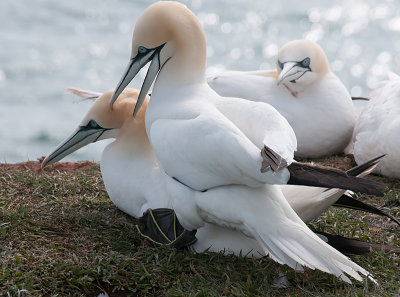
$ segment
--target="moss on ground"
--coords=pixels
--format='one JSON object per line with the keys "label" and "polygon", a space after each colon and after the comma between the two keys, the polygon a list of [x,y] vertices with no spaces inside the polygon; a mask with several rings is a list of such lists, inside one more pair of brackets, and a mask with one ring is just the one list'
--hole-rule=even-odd
{"label": "moss on ground", "polygon": [[[267,258],[259,259],[249,259],[212,253],[194,254],[188,251],[177,251],[164,248],[151,248],[138,235],[134,227],[136,220],[118,210],[109,199],[102,182],[99,167],[95,165],[75,170],[54,170],[40,171],[21,166],[17,170],[0,166],[0,296],[97,296],[101,291],[113,296],[322,296],[400,296],[400,257],[375,250],[367,256],[351,256],[353,260],[371,272],[379,282],[380,287],[356,282],[350,286],[328,274],[317,271],[307,270],[303,273],[298,273]],[[400,245],[399,227],[385,219],[356,211],[332,208],[310,224],[316,229],[345,236],[350,236],[374,242],[383,242]],[[400,180],[372,176],[371,178],[384,182],[389,186],[386,195],[382,198],[362,196],[359,198],[380,207],[400,218]],[[345,169],[353,163],[342,156],[317,161]],[[293,285],[286,289],[273,288],[271,284],[279,275],[285,275]]]}

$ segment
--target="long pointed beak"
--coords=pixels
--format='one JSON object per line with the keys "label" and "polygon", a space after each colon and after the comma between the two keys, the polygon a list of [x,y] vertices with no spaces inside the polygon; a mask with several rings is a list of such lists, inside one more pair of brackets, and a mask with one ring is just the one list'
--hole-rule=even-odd
{"label": "long pointed beak", "polygon": [[298,62],[286,62],[283,64],[284,66],[278,78],[278,80],[277,84],[280,85],[285,82],[288,81],[294,81],[300,77],[307,69],[298,66]]}
{"label": "long pointed beak", "polygon": [[101,137],[104,132],[111,129],[102,128],[99,126],[95,128],[91,128],[87,126],[79,126],[72,134],[61,142],[54,151],[47,156],[43,161],[41,165],[42,169],[46,166],[56,162],[75,151],[82,147],[86,146],[86,145],[97,141],[103,139]]}
{"label": "long pointed beak", "polygon": [[124,74],[121,79],[112,96],[110,100],[110,104],[111,108],[118,97],[130,82],[145,65],[151,60],[152,60],[141,89],[135,108],[134,112],[134,116],[135,116],[143,102],[145,98],[161,67],[160,60],[160,52],[165,44],[163,44],[160,46],[149,50],[143,54],[138,53],[135,57],[131,59]]}
{"label": "long pointed beak", "polygon": [[145,98],[148,93],[151,86],[160,70],[161,67],[160,62],[159,52],[160,51],[156,52],[147,72],[144,80],[134,109],[133,116],[135,117],[141,106],[144,101]]}

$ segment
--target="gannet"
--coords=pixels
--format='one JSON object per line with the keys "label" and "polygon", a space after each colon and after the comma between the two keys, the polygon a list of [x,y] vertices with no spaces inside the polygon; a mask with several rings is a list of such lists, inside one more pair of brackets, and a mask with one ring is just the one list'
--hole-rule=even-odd
{"label": "gannet", "polygon": [[[139,92],[133,89],[124,89],[112,112],[109,108],[108,103],[112,94],[112,90],[102,94],[95,92],[69,88],[68,90],[84,98],[94,100],[93,104],[76,130],[68,137],[51,153],[42,161],[42,168],[59,160],[76,150],[90,143],[109,138],[117,139],[105,148],[100,162],[102,176],[108,193],[112,201],[119,209],[138,219],[149,208],[171,208],[170,196],[176,194],[167,191],[164,180],[169,178],[159,168],[145,130],[144,115],[149,100],[148,96],[136,118],[131,117]],[[346,191],[338,189],[328,189],[287,185],[281,185],[281,190],[291,206],[304,222],[308,222],[319,215],[332,205],[338,202],[343,206],[357,207],[356,202],[341,195]],[[198,240],[193,246],[194,251],[198,252],[209,251],[239,254],[258,257],[263,255],[262,250],[256,240],[239,232],[234,229],[207,223],[199,229],[196,236]],[[377,160],[372,160],[353,169],[348,173],[352,175],[364,176],[370,172],[376,164]],[[214,195],[217,200],[220,193],[210,189],[208,195]],[[191,190],[188,194],[202,196],[201,192]],[[229,186],[224,191],[232,192]],[[365,206],[361,205],[359,209],[365,210]],[[102,133],[102,138],[97,137]],[[170,183],[178,182],[171,180]],[[232,197],[237,194],[231,193]],[[371,211],[375,213],[380,210]]]}
{"label": "gannet", "polygon": [[[213,223],[222,226],[229,226],[253,237],[262,246],[263,252],[279,263],[288,265],[294,269],[300,269],[304,266],[334,274],[345,282],[351,282],[346,273],[361,281],[360,273],[367,276],[368,272],[323,241],[310,230],[291,208],[277,184],[285,184],[290,180],[303,183],[303,173],[313,180],[312,184],[321,186],[319,181],[323,179],[315,170],[293,162],[296,140],[293,130],[285,119],[270,105],[237,98],[222,98],[206,84],[205,75],[206,42],[204,32],[197,18],[183,5],[176,2],[157,2],[145,10],[137,21],[133,35],[131,60],[111,99],[111,109],[118,96],[144,65],[151,61],[134,112],[137,113],[150,87],[155,80],[150,102],[146,111],[145,122],[147,133],[160,166],[165,173],[177,182],[167,184],[168,188],[177,190],[183,195],[173,195],[172,200],[173,207],[182,225],[189,230],[197,229],[207,223]],[[203,191],[202,196],[191,197],[186,194],[190,190]],[[233,188],[235,195],[227,195],[225,187]],[[217,199],[210,194],[210,189],[220,193]],[[336,178],[329,177],[330,182],[337,183]],[[289,171],[293,163],[296,170]]]}
{"label": "gannet", "polygon": [[374,153],[386,154],[375,170],[375,172],[389,177],[400,177],[400,83],[400,76],[393,73],[389,73],[389,79],[380,83],[378,87],[371,92],[370,99],[362,111],[356,124],[353,137],[354,152],[354,156],[357,163],[361,163]]}
{"label": "gannet", "polygon": [[[111,200],[119,209],[136,218],[140,217],[149,208],[171,208],[172,206],[166,192],[164,179],[162,178],[144,127],[144,120],[145,108],[138,113],[135,119],[131,115],[139,92],[134,89],[127,89],[119,97],[120,102],[114,108],[112,112],[109,108],[109,101],[113,91],[107,92],[101,95],[94,92],[84,92],[80,90],[74,89],[72,91],[83,97],[95,100],[91,107],[75,131],[58,145],[56,149],[43,160],[42,167],[54,163],[87,144],[109,138],[116,138],[116,140],[105,147],[101,157],[100,166],[101,172],[105,186]],[[143,104],[147,105],[148,97]]]}
{"label": "gannet", "polygon": [[315,158],[342,152],[350,142],[356,119],[356,114],[351,97],[346,88],[337,76],[330,70],[327,57],[320,46],[309,40],[297,40],[286,43],[278,52],[276,62],[276,70],[256,71],[243,72],[239,71],[231,71],[208,77],[208,84],[221,96],[233,96],[271,104],[286,118],[296,134],[297,140],[297,146],[296,157]]}

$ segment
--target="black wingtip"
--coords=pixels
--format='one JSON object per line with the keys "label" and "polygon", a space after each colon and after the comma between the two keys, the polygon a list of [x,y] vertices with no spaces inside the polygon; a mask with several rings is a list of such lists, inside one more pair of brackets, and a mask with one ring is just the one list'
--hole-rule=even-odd
{"label": "black wingtip", "polygon": [[264,146],[260,153],[261,153],[262,159],[263,159],[262,164],[260,171],[263,173],[269,171],[267,170],[272,170],[273,172],[277,172],[283,168],[287,167],[287,163],[285,159],[284,159],[272,149],[265,145]]}
{"label": "black wingtip", "polygon": [[287,184],[331,188],[338,188],[371,195],[380,196],[384,196],[384,191],[387,187],[383,184],[375,181],[357,177],[347,175],[345,172],[332,168],[308,164],[294,162],[287,167],[290,173],[290,178]]}
{"label": "black wingtip", "polygon": [[379,156],[368,161],[364,163],[350,169],[345,172],[350,176],[357,176],[368,170],[369,170],[378,164],[378,162],[387,154],[382,154],[384,155]]}
{"label": "black wingtip", "polygon": [[362,202],[349,196],[345,194],[344,193],[333,205],[333,206],[365,211],[371,213],[386,217],[390,219],[398,225],[400,226],[400,221],[391,215],[375,207],[364,202]]}
{"label": "black wingtip", "polygon": [[351,238],[343,237],[338,235],[334,235],[324,232],[319,231],[314,233],[318,234],[316,235],[321,235],[327,239],[327,243],[339,251],[346,254],[362,255],[371,252],[372,248],[378,249],[387,252],[393,253],[400,254],[400,247],[392,245],[388,245],[382,244],[372,243]]}
{"label": "black wingtip", "polygon": [[352,100],[359,100],[370,101],[370,99],[366,97],[352,97]]}

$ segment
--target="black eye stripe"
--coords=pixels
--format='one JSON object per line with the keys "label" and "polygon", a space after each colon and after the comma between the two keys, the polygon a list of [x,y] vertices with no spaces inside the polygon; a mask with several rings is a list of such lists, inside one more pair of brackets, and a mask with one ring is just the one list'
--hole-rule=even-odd
{"label": "black eye stripe", "polygon": [[94,120],[90,120],[86,126],[81,126],[81,130],[89,130],[98,129],[109,130],[102,127]]}
{"label": "black eye stripe", "polygon": [[280,69],[283,69],[285,63],[286,64],[288,62],[292,62],[296,63],[296,66],[309,69],[311,72],[310,63],[311,65],[311,60],[308,56],[301,61],[286,61],[282,63],[282,62],[278,60],[278,67],[279,65]]}
{"label": "black eye stripe", "polygon": [[307,57],[301,61],[301,66],[305,68],[306,68],[310,66],[310,62],[311,62],[309,57]]}
{"label": "black eye stripe", "polygon": [[146,54],[148,51],[148,49],[143,46],[139,46],[138,49],[138,54]]}

